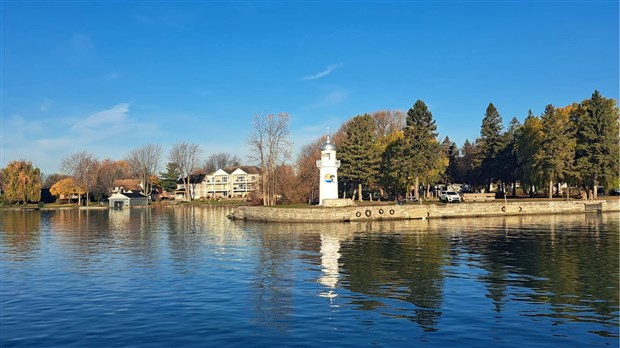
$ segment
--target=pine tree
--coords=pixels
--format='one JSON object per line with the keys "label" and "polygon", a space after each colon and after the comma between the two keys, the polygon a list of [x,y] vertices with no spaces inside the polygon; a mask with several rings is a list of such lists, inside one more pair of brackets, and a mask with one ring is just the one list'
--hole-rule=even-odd
{"label": "pine tree", "polygon": [[170,192],[174,191],[177,187],[177,182],[180,176],[180,172],[177,163],[169,162],[166,167],[166,172],[160,172],[160,182],[161,186],[166,190],[164,191]]}
{"label": "pine tree", "polygon": [[377,134],[376,125],[373,119],[370,115],[366,114],[361,116],[357,116],[350,121],[347,126],[346,131],[347,136],[340,148],[339,154],[341,165],[339,172],[340,177],[346,182],[358,185],[358,194],[359,200],[362,200],[362,184],[370,185],[378,182],[379,169],[381,161],[381,154],[375,148]]}
{"label": "pine tree", "polygon": [[502,135],[502,117],[491,102],[487,108],[482,123],[479,141],[480,152],[482,157],[482,161],[479,174],[481,178],[489,188],[491,183],[500,176],[500,164],[498,158],[499,153],[501,152],[505,145]]}
{"label": "pine tree", "polygon": [[442,142],[441,146],[442,146],[445,156],[447,160],[447,166],[445,172],[445,179],[446,183],[452,183],[462,181],[459,175],[458,167],[459,157],[459,150],[455,143],[450,140],[447,135]]}
{"label": "pine tree", "polygon": [[428,183],[437,167],[441,154],[441,147],[437,140],[436,125],[431,113],[428,109],[425,103],[421,100],[417,100],[413,107],[407,113],[403,140],[399,142],[399,147],[396,151],[398,155],[393,161],[393,170],[400,170],[406,174],[408,184],[414,183],[415,188],[414,192],[416,199],[420,199],[418,191],[420,179],[426,179],[428,188]]}
{"label": "pine tree", "polygon": [[516,148],[516,143],[521,125],[517,118],[513,116],[507,130],[503,135],[503,142],[504,146],[498,155],[499,173],[498,178],[502,180],[502,183],[512,183],[513,190],[511,195],[516,196],[516,185],[518,169],[517,167]]}
{"label": "pine tree", "polygon": [[572,113],[571,119],[575,128],[576,143],[575,154],[575,168],[577,176],[583,187],[592,189],[596,199],[598,183],[609,183],[618,178],[619,138],[619,113],[615,100],[602,97],[599,92],[595,91],[590,99],[583,101],[579,108]]}

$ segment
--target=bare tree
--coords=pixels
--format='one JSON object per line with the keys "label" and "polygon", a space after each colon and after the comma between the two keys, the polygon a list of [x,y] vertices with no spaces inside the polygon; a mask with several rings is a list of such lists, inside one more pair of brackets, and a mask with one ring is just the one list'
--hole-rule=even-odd
{"label": "bare tree", "polygon": [[130,176],[128,164],[124,161],[116,161],[109,159],[101,160],[97,176],[95,196],[110,196],[114,188],[114,180],[126,178]]}
{"label": "bare tree", "polygon": [[42,188],[47,189],[51,188],[55,183],[63,179],[69,178],[68,177],[68,175],[64,174],[54,173],[52,174],[42,174]]}
{"label": "bare tree", "polygon": [[297,186],[300,197],[296,197],[298,201],[304,201],[305,199],[312,200],[318,199],[319,185],[319,169],[316,165],[316,160],[321,157],[321,148],[326,140],[325,136],[321,136],[313,141],[313,142],[302,147],[298,156],[296,166],[297,177],[298,181],[296,185]]}
{"label": "bare tree", "polygon": [[[71,177],[72,177],[76,185],[84,190],[86,197],[85,205],[88,205],[89,195],[92,188],[95,184],[99,162],[92,154],[85,151],[81,151],[70,155],[62,160],[60,166],[60,170]],[[81,205],[81,195],[78,199],[78,205]]]}
{"label": "bare tree", "polygon": [[185,187],[185,195],[188,200],[193,200],[193,196],[189,186],[190,182],[190,176],[197,167],[201,153],[202,152],[198,144],[192,144],[184,142],[175,143],[169,153],[169,163],[175,163]]}
{"label": "bare tree", "polygon": [[235,155],[230,154],[225,152],[221,152],[210,155],[204,162],[202,169],[205,173],[209,174],[219,169],[224,168],[230,166],[240,166],[241,162],[240,158]]}
{"label": "bare tree", "polygon": [[151,176],[155,175],[157,171],[161,156],[162,150],[160,145],[148,144],[135,149],[132,149],[127,156],[125,160],[129,166],[131,173],[141,181],[144,190],[147,196],[149,196],[151,191]]}
{"label": "bare tree", "polygon": [[405,125],[405,117],[403,111],[385,110],[381,110],[375,112],[371,115],[375,121],[377,127],[378,137],[384,137],[389,135],[396,131],[403,129]]}
{"label": "bare tree", "polygon": [[276,188],[277,186],[277,177],[276,170],[278,166],[284,164],[286,160],[290,159],[291,153],[291,143],[288,139],[290,118],[287,113],[279,113],[277,116],[272,114],[264,116],[256,115],[253,121],[251,130],[247,142],[250,149],[250,153],[249,158],[260,165],[262,170],[261,181],[263,205],[275,205],[277,196]]}

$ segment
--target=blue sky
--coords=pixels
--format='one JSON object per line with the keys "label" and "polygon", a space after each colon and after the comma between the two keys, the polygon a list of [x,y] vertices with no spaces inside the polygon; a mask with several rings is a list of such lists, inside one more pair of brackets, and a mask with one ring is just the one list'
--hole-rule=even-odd
{"label": "blue sky", "polygon": [[222,150],[247,159],[246,137],[254,114],[288,112],[291,117],[291,138],[296,150],[329,130],[334,131],[345,121],[356,115],[384,109],[408,110],[418,98],[426,102],[433,114],[441,138],[447,135],[460,146],[465,139],[474,140],[479,134],[482,117],[489,102],[493,102],[507,124],[513,116],[522,121],[530,108],[539,115],[547,104],[562,106],[589,98],[596,88],[606,97],[619,98],[619,1],[340,1],[186,2],[6,1],[1,2],[1,68],[2,168],[9,160],[29,159],[45,173],[57,172],[61,158],[83,149],[103,158],[121,159],[133,148],[153,142],[163,145],[165,156],[173,143],[184,141],[200,144],[205,156]]}

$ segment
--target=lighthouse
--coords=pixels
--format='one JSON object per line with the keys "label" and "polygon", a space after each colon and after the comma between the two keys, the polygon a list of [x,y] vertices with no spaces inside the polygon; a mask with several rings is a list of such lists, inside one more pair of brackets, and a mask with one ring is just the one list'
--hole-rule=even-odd
{"label": "lighthouse", "polygon": [[340,166],[340,161],[336,159],[336,145],[330,142],[329,134],[325,143],[321,149],[321,159],[316,162],[317,167],[320,169],[319,200],[319,205],[323,205],[323,201],[326,199],[338,199],[338,188],[337,171]]}

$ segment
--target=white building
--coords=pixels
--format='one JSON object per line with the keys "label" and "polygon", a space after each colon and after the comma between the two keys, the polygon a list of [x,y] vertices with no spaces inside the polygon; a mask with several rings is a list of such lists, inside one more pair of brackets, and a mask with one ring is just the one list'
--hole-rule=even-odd
{"label": "white building", "polygon": [[[209,174],[199,174],[190,176],[190,185],[189,189],[194,199],[235,198],[241,198],[245,197],[251,192],[256,190],[260,181],[260,168],[253,166],[232,166],[223,168]],[[177,183],[177,189],[175,193],[177,199],[185,199],[185,188],[181,179]]]}
{"label": "white building", "polygon": [[320,169],[319,200],[319,205],[323,205],[323,200],[328,199],[338,199],[338,188],[337,171],[340,166],[340,161],[336,159],[336,145],[330,142],[329,136],[327,136],[326,142],[321,149],[321,159],[316,162],[317,167]]}

